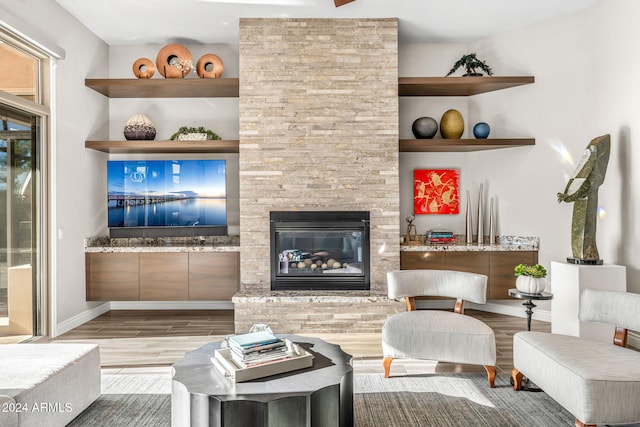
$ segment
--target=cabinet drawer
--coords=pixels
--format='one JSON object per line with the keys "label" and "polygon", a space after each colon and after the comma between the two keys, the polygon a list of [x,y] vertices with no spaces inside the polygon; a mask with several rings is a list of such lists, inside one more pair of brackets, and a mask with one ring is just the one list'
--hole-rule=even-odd
{"label": "cabinet drawer", "polygon": [[147,301],[186,301],[188,297],[188,253],[140,253],[140,300]]}
{"label": "cabinet drawer", "polygon": [[233,295],[238,292],[239,276],[239,253],[235,252],[221,252],[217,253],[189,253],[189,300],[214,301],[231,301]]}
{"label": "cabinet drawer", "polygon": [[434,269],[441,270],[445,269],[445,252],[427,251],[408,251],[406,252],[401,252],[400,257],[400,267],[402,270],[421,269]]}
{"label": "cabinet drawer", "polygon": [[137,253],[87,253],[85,257],[86,265],[86,300],[91,301],[127,301],[139,299],[139,261]]}
{"label": "cabinet drawer", "polygon": [[494,252],[490,253],[489,278],[490,285],[488,299],[509,299],[508,293],[508,289],[515,287],[514,267],[520,263],[532,265],[538,262],[538,251],[514,251],[512,252]]}
{"label": "cabinet drawer", "polygon": [[489,276],[489,252],[473,251],[451,251],[446,253],[446,269],[451,270],[475,273]]}

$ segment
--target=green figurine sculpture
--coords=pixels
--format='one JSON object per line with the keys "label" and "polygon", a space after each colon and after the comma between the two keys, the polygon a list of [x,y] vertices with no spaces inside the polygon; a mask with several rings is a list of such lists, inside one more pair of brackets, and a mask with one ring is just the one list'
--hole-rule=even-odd
{"label": "green figurine sculpture", "polygon": [[563,193],[557,193],[558,202],[574,202],[571,233],[572,258],[567,258],[567,262],[575,264],[600,265],[604,262],[599,257],[596,241],[596,228],[598,204],[598,189],[604,181],[610,153],[610,135],[608,134],[593,139],[586,148],[584,154],[573,175],[567,184]]}

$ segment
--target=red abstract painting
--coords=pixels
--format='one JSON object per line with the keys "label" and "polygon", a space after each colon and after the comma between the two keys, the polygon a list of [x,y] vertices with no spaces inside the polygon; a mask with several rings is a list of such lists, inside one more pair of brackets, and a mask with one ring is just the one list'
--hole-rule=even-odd
{"label": "red abstract painting", "polygon": [[414,170],[414,214],[459,214],[460,205],[459,190],[459,171],[455,169],[440,169],[436,170]]}

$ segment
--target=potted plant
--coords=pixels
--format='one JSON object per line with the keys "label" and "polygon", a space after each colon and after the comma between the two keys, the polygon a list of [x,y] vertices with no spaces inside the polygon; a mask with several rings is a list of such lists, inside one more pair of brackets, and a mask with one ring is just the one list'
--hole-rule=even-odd
{"label": "potted plant", "polygon": [[519,264],[514,269],[514,275],[517,277],[516,282],[516,288],[523,293],[534,294],[539,294],[543,292],[546,286],[546,279],[547,271],[542,265],[538,264],[533,265]]}
{"label": "potted plant", "polygon": [[476,71],[476,69],[480,69],[490,76],[493,74],[490,66],[489,66],[483,61],[477,58],[476,53],[471,53],[462,56],[454,65],[446,76],[449,76],[456,72],[457,69],[461,67],[465,67],[466,73],[462,76],[482,76],[483,74]]}
{"label": "potted plant", "polygon": [[212,131],[201,127],[196,128],[183,126],[179,128],[179,130],[170,137],[170,140],[219,140],[222,138]]}

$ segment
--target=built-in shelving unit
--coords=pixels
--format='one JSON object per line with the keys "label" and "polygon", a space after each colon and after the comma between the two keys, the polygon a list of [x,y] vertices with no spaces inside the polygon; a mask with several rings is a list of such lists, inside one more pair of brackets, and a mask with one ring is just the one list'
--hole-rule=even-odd
{"label": "built-in shelving unit", "polygon": [[505,148],[528,146],[535,145],[535,139],[531,138],[524,138],[520,139],[404,139],[399,141],[399,152],[465,152],[489,150]]}
{"label": "built-in shelving unit", "polygon": [[[400,77],[398,91],[400,96],[470,96],[534,83],[534,76],[483,76],[481,77]],[[399,141],[399,152],[464,152],[488,150],[535,145],[535,138],[510,138],[508,139],[408,139]]]}
{"label": "built-in shelving unit", "polygon": [[[166,98],[239,97],[239,78],[204,79],[188,78],[186,79],[85,79],[86,86],[110,98]],[[484,76],[482,77],[400,77],[398,84],[398,96],[470,96],[534,83],[534,76]],[[238,153],[239,142],[234,140],[224,141],[85,141],[85,147],[108,153]],[[408,139],[399,141],[399,152],[466,152],[535,145],[535,139],[531,138],[514,139]]]}
{"label": "built-in shelving unit", "polygon": [[533,76],[506,76],[502,77],[490,76],[485,76],[481,77],[399,77],[399,96],[470,96],[509,88],[534,83],[535,80]]}
{"label": "built-in shelving unit", "polygon": [[178,98],[201,97],[239,97],[239,78],[206,79],[194,78],[185,79],[85,79],[86,86],[110,98]]}
{"label": "built-in shelving unit", "polygon": [[239,153],[239,140],[225,140],[185,141],[169,140],[165,141],[145,140],[129,140],[127,141],[85,141],[85,147],[99,151],[112,154],[154,153]]}

